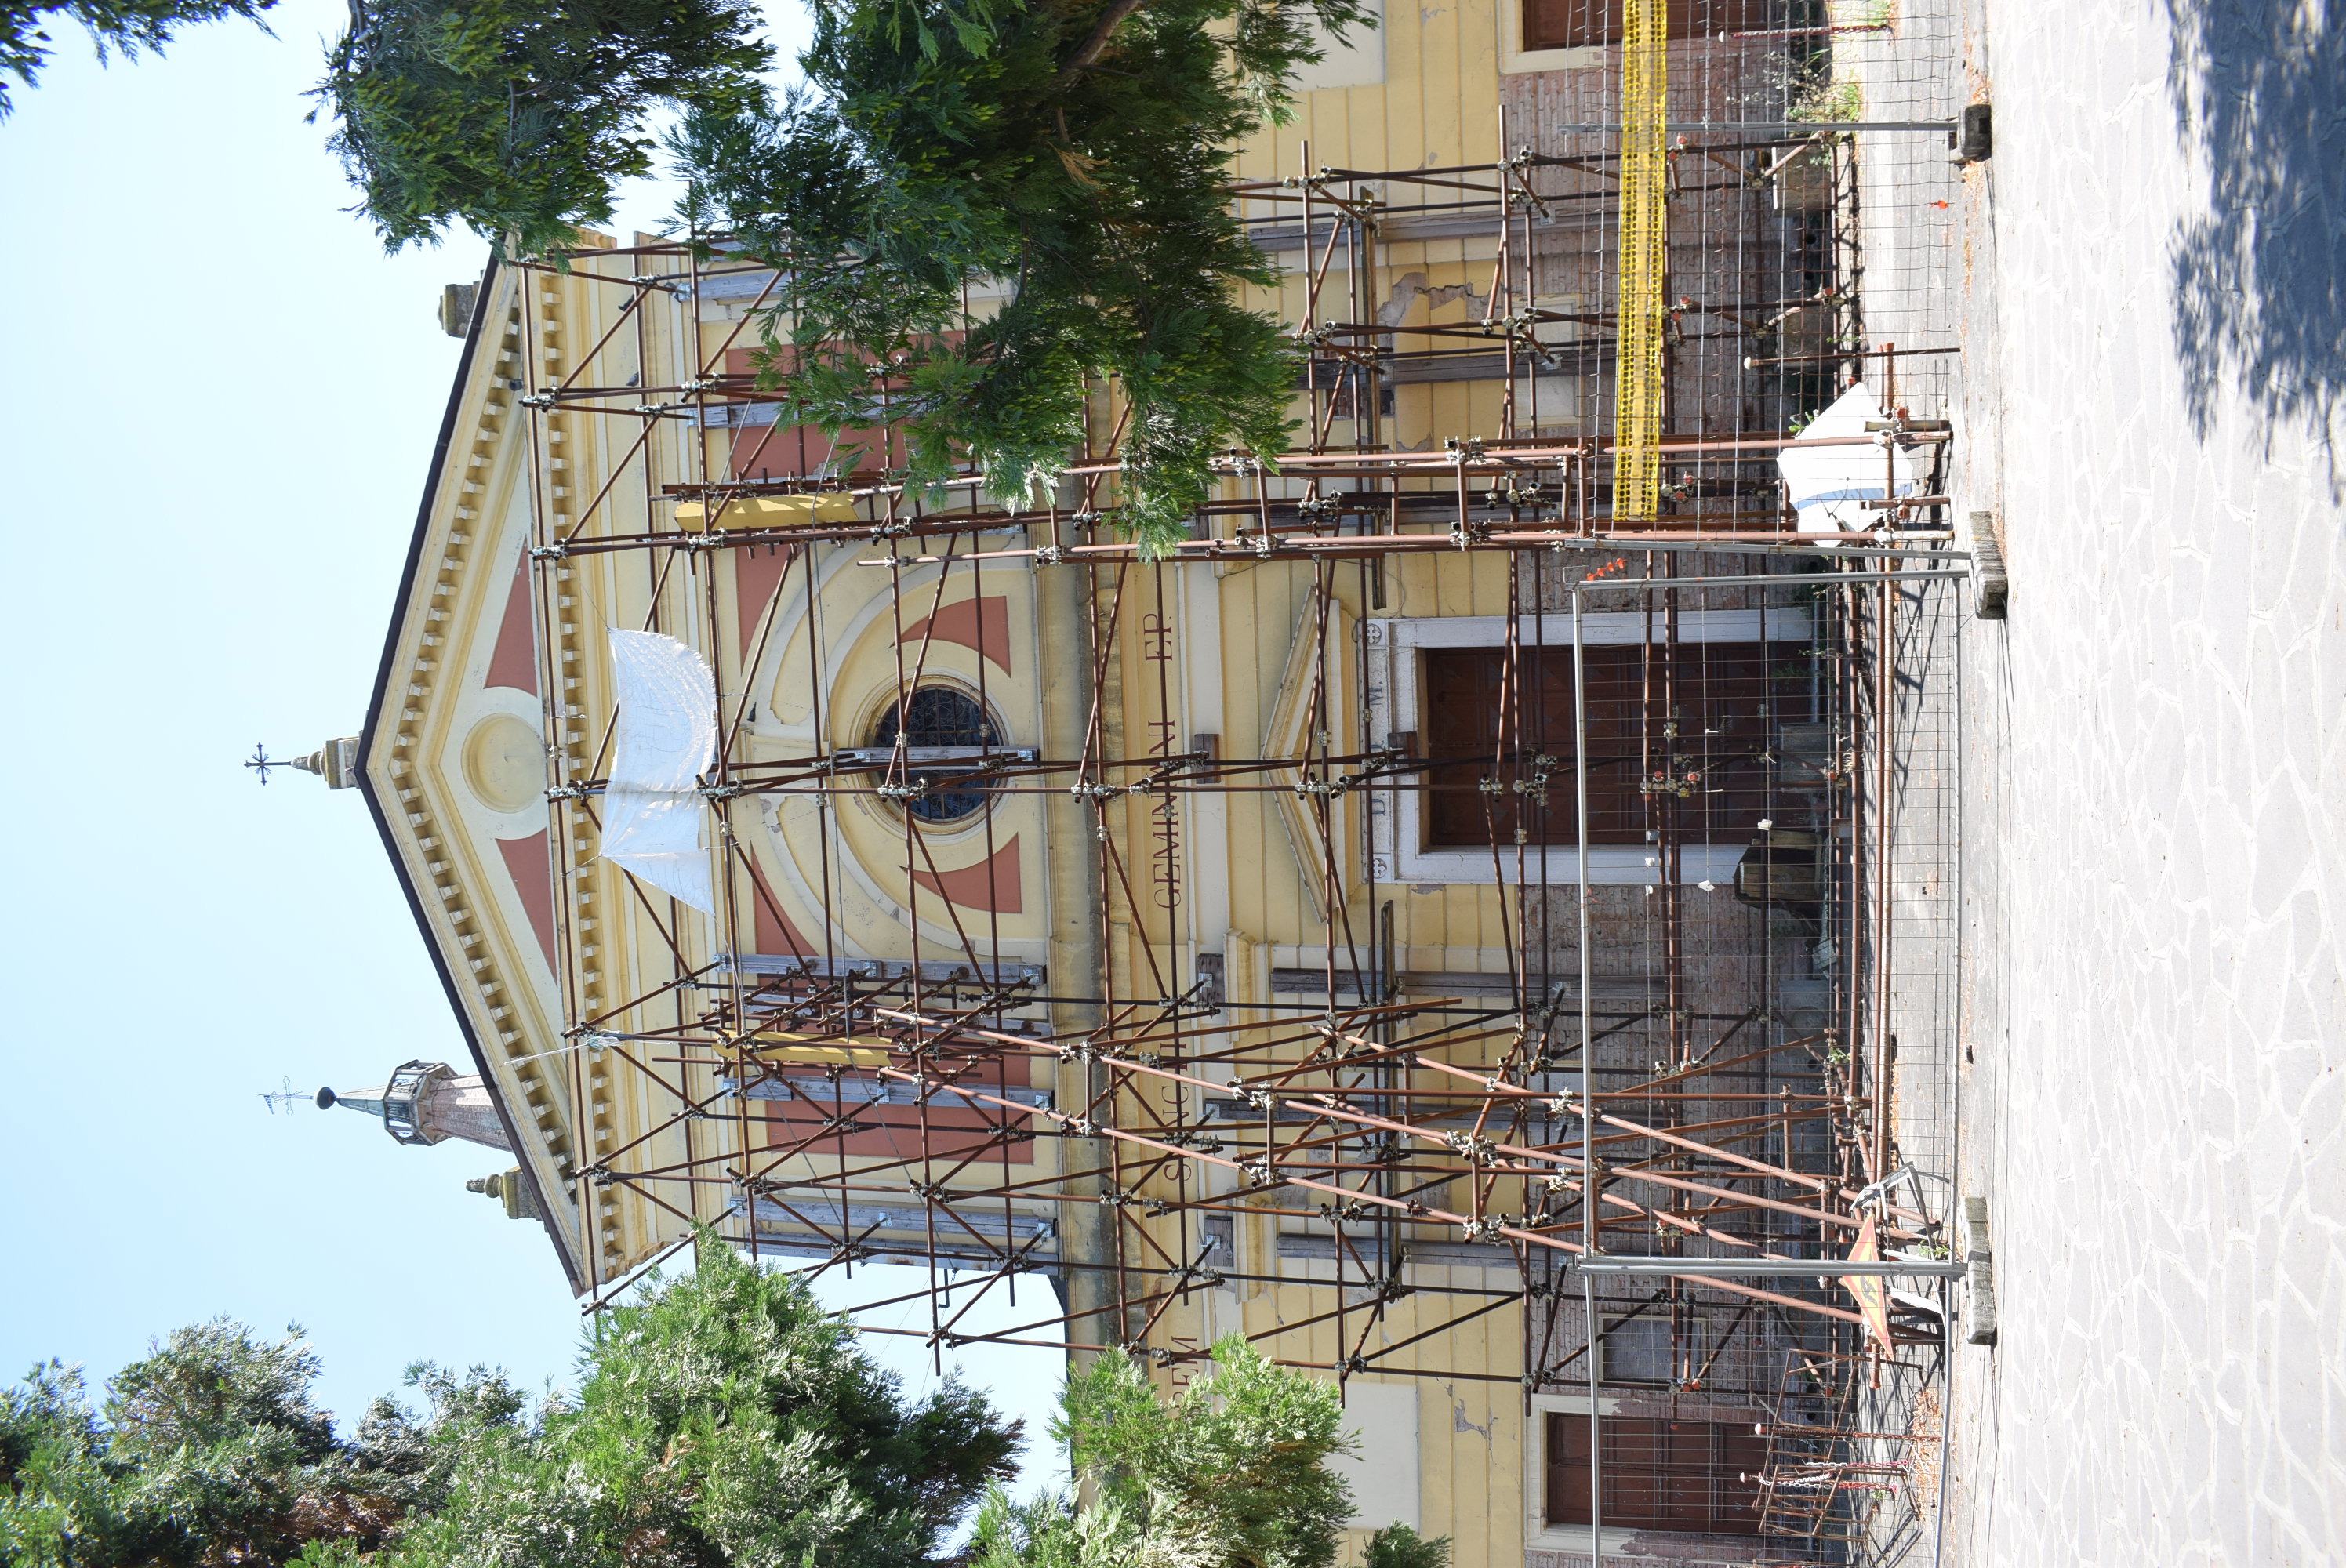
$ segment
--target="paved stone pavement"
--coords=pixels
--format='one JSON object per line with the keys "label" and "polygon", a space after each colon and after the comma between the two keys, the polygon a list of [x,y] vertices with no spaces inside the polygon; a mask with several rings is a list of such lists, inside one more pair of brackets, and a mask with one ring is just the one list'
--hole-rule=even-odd
{"label": "paved stone pavement", "polygon": [[1989,1565],[2346,1563],[2346,509],[2341,509],[2346,335],[2346,5],[2192,5],[2171,0],[1969,0],[1968,60],[1995,107],[1995,158],[1965,177],[1969,431],[1958,494],[1998,511],[2012,573],[2011,618],[1967,632],[1966,932],[1965,1186],[1991,1196],[2003,1320],[1999,1349],[1962,1350],[1954,1371],[1949,1561]]}

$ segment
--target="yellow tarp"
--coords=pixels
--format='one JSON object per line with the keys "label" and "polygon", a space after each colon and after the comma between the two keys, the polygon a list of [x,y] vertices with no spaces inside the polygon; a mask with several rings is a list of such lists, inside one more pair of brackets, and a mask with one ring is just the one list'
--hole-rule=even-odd
{"label": "yellow tarp", "polygon": [[810,494],[748,497],[736,497],[723,504],[698,501],[681,501],[675,509],[678,526],[691,531],[703,530],[712,505],[719,507],[715,526],[720,531],[801,527],[822,524],[851,523],[858,520],[852,498],[838,492]]}

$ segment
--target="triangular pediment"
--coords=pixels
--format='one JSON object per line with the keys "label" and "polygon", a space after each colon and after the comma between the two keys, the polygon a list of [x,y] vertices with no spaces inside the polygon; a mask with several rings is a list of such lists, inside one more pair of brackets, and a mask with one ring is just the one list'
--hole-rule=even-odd
{"label": "triangular pediment", "polygon": [[556,889],[545,788],[546,705],[526,568],[532,509],[527,427],[515,408],[515,291],[527,274],[494,265],[486,277],[436,451],[361,755],[364,784],[420,924],[526,1172],[533,1179],[575,1285],[584,1284],[574,1176],[577,1150],[574,1091],[558,1059],[540,1054],[561,1041]]}

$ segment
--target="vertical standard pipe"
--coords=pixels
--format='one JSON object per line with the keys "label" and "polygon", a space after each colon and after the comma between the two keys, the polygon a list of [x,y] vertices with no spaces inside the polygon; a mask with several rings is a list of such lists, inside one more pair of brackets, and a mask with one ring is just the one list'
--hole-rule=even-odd
{"label": "vertical standard pipe", "polygon": [[[1892,785],[1896,696],[1894,639],[1895,584],[1887,580],[1882,584],[1877,634],[1877,756],[1875,885],[1875,1034],[1873,1056],[1872,1163],[1870,1180],[1882,1181],[1889,1169],[1889,1129],[1892,1108],[1890,1089],[1891,1047],[1891,971],[1893,929],[1891,876]],[[1894,570],[1900,564],[1895,558],[1888,564]]]}
{"label": "vertical standard pipe", "polygon": [[[1861,679],[1858,664],[1864,609],[1858,587],[1846,589],[1838,700],[1845,725],[1847,775],[1841,793],[1845,796],[1849,850],[1845,954],[1843,958],[1844,1077],[1851,1095],[1859,1074],[1855,1064],[1863,1042],[1864,993],[1872,956],[1864,952],[1865,876],[1871,861],[1866,852],[1865,814],[1872,792],[1860,759]],[[1837,1148],[1836,1162],[1845,1166],[1859,1160],[1853,1141]]]}
{"label": "vertical standard pipe", "polygon": [[1495,290],[1491,309],[1502,312],[1508,324],[1503,342],[1503,366],[1504,382],[1501,405],[1501,435],[1503,440],[1514,440],[1518,433],[1516,404],[1515,281],[1512,261],[1512,192],[1509,188],[1508,128],[1505,99],[1502,95],[1496,107],[1499,158],[1494,168],[1498,196],[1495,277],[1504,294]]}
{"label": "vertical standard pipe", "polygon": [[[1095,663],[1088,572],[1070,566],[1038,566],[1035,586],[1041,646],[1052,654],[1042,662],[1044,744],[1046,757],[1089,757],[1090,678]],[[1103,1015],[1100,1004],[1086,999],[1101,972],[1100,898],[1087,856],[1077,850],[1046,858],[1049,901],[1048,973],[1055,995],[1066,999],[1052,1003],[1052,1029],[1062,1037],[1080,1036],[1097,1027]],[[1102,1308],[1115,1298],[1110,1276],[1098,1269],[1073,1268],[1066,1273],[1070,1340],[1112,1344],[1118,1336]],[[1045,830],[1053,842],[1081,847],[1094,836],[1090,809],[1080,799],[1064,790],[1052,790],[1044,799]],[[1113,1210],[1069,1205],[1068,1247],[1077,1257],[1103,1264],[1111,1258]],[[1077,1062],[1057,1065],[1056,1104],[1090,1107],[1096,1089],[1094,1064]],[[1062,1140],[1062,1172],[1078,1157],[1069,1140]],[[1071,1184],[1088,1193],[1097,1193],[1097,1176]]]}
{"label": "vertical standard pipe", "polygon": [[[1671,1062],[1683,1066],[1692,1056],[1684,975],[1684,881],[1682,873],[1683,809],[1675,803],[1683,798],[1673,793],[1661,797],[1656,818],[1660,826],[1659,851],[1665,940],[1665,980]],[[1673,789],[1681,786],[1680,752],[1677,743],[1680,716],[1677,678],[1679,647],[1679,592],[1675,586],[1663,589],[1662,701],[1668,743],[1665,748]],[[1678,577],[1677,555],[1666,553],[1659,563],[1666,580]],[[1694,722],[1698,738],[1704,724],[1700,712]]]}
{"label": "vertical standard pipe", "polygon": [[[1600,1251],[1596,1215],[1598,1176],[1594,1158],[1592,913],[1588,853],[1587,719],[1582,590],[1575,585],[1572,600],[1575,750],[1582,1141],[1582,1217],[1584,1247],[1588,1256]],[[1586,1270],[1581,1272],[1585,1339],[1589,1348],[1586,1374],[1589,1402],[1591,1562],[1597,1564],[1602,1559],[1601,1434],[1598,1424],[1598,1361],[1594,1284]]]}

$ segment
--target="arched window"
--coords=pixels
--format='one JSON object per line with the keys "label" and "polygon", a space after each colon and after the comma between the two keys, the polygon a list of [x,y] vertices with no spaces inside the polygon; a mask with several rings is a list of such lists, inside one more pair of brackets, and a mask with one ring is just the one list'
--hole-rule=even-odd
{"label": "arched window", "polygon": [[[925,686],[915,689],[906,703],[890,705],[873,728],[869,743],[873,748],[892,748],[897,742],[901,722],[911,763],[946,760],[922,754],[946,748],[961,749],[999,747],[1001,738],[988,714],[974,697],[951,687]],[[928,792],[906,801],[906,808],[916,820],[928,823],[951,823],[971,816],[985,807],[992,785],[972,776],[969,766],[913,768],[909,781],[928,785]],[[899,706],[907,711],[900,720]]]}

